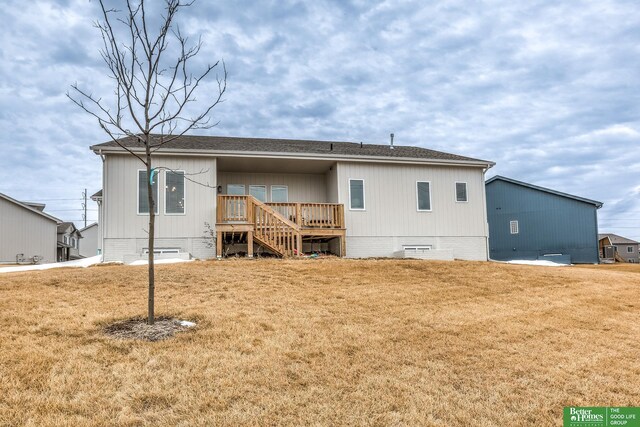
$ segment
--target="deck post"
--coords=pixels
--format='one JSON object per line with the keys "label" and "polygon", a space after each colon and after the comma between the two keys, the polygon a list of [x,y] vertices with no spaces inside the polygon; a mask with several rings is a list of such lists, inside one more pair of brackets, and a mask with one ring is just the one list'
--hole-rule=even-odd
{"label": "deck post", "polygon": [[217,259],[221,259],[222,257],[222,253],[223,233],[219,231],[217,232],[216,233],[216,255]]}
{"label": "deck post", "polygon": [[248,231],[247,234],[247,254],[248,258],[253,258],[254,254],[253,249],[253,231]]}
{"label": "deck post", "polygon": [[343,234],[342,235],[340,238],[340,255],[341,257],[345,257],[346,255],[346,236],[347,235]]}
{"label": "deck post", "polygon": [[301,212],[301,203],[296,203],[295,209],[296,209],[295,213],[296,223],[299,227],[300,226],[302,225]]}
{"label": "deck post", "polygon": [[296,242],[297,252],[297,256],[302,256],[302,235],[299,231],[297,234],[296,232]]}

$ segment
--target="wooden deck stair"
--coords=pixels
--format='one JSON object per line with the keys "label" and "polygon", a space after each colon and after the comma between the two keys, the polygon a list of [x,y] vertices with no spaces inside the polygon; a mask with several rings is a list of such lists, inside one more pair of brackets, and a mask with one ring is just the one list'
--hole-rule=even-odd
{"label": "wooden deck stair", "polygon": [[311,236],[322,237],[342,237],[341,254],[344,254],[344,213],[343,206],[338,204],[316,203],[264,203],[249,195],[234,196],[226,195],[218,195],[218,202],[216,228],[217,236],[217,253],[222,255],[222,242],[225,235],[229,233],[246,233],[246,237],[249,257],[253,255],[253,241],[280,256],[287,257],[302,254],[302,244],[303,238]]}

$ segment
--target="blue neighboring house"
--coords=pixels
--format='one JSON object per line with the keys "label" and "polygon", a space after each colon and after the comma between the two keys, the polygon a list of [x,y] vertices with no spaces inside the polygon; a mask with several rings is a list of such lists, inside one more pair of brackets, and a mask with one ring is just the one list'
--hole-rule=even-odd
{"label": "blue neighboring house", "polygon": [[600,202],[519,181],[501,176],[495,176],[486,181],[486,190],[489,232],[489,250],[491,259],[505,261],[519,259],[531,260],[546,259],[567,263],[599,263],[597,211],[604,204]]}

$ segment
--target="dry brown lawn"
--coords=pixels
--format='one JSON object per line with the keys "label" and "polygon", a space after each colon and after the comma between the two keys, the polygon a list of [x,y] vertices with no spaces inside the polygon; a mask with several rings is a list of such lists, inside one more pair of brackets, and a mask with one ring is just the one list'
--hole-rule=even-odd
{"label": "dry brown lawn", "polygon": [[606,268],[552,268],[486,263],[330,259],[298,261],[279,260],[203,262],[158,266],[157,314],[197,321],[198,327],[166,341],[152,342],[115,340],[102,334],[104,324],[144,313],[146,298],[145,267],[110,266],[0,275],[0,425],[364,425],[533,426],[560,425],[564,405],[640,405],[640,282],[637,273]]}

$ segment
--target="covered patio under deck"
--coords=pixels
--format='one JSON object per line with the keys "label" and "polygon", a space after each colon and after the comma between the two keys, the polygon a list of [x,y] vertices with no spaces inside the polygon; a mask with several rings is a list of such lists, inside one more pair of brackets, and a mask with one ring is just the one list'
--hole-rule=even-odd
{"label": "covered patio under deck", "polygon": [[297,256],[307,252],[327,252],[340,256],[346,256],[344,206],[338,203],[337,175],[334,161],[313,159],[259,158],[230,156],[217,158],[217,178],[218,190],[216,228],[217,253],[219,257],[235,251],[244,252],[249,256],[253,256],[253,243],[257,243],[269,252],[281,256]]}
{"label": "covered patio under deck", "polygon": [[219,258],[226,254],[225,246],[246,244],[246,255],[252,258],[254,254],[253,247],[255,242],[276,255],[286,257],[303,255],[305,247],[315,242],[317,244],[326,243],[327,251],[339,256],[345,256],[345,245],[344,208],[342,204],[289,202],[263,203],[250,195],[218,195],[216,231],[217,253]]}

